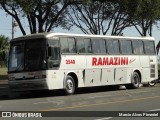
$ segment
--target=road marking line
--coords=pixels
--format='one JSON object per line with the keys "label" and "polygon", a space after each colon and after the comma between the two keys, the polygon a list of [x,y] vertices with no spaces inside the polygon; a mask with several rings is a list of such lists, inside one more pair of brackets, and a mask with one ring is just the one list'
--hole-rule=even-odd
{"label": "road marking line", "polygon": [[[111,96],[118,96],[116,94],[114,95],[109,95],[99,96],[87,97],[90,99],[99,98]],[[128,94],[140,93],[151,92],[149,91],[140,91],[134,92],[124,91],[126,92],[122,92],[126,94],[127,92],[127,94],[130,93]]]}
{"label": "road marking line", "polygon": [[102,96],[98,96],[88,97],[90,99],[99,98],[111,96],[115,96],[113,95],[106,95]]}
{"label": "road marking line", "polygon": [[151,111],[160,111],[160,109],[155,109],[153,110],[148,110]]}
{"label": "road marking line", "polygon": [[58,105],[61,105],[65,103],[63,100],[51,101],[53,100],[49,100],[45,102],[40,102],[32,103],[36,105],[39,104],[46,104],[50,103]]}
{"label": "road marking line", "polygon": [[135,92],[129,92],[132,93],[140,93],[151,92],[149,91],[139,91]]}
{"label": "road marking line", "polygon": [[50,102],[38,102],[36,103],[32,103],[35,104],[45,104]]}
{"label": "road marking line", "polygon": [[104,103],[101,103],[97,104],[99,103],[95,104],[87,104],[76,106],[68,106],[60,108],[54,108],[42,110],[37,110],[40,111],[49,111],[58,110],[71,109],[85,107],[89,107],[101,105],[112,104],[121,103],[135,101],[145,100],[149,99],[160,98],[160,96],[155,96],[151,97],[139,98],[134,99],[130,99],[121,101],[117,101]]}
{"label": "road marking line", "polygon": [[112,117],[108,117],[106,118],[94,119],[97,120],[106,120],[114,118]]}

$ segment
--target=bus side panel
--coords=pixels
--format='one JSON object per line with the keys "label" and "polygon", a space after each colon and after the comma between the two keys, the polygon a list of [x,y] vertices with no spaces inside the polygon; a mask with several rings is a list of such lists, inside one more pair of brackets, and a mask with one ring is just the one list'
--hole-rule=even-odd
{"label": "bus side panel", "polygon": [[85,85],[84,84],[85,80],[84,82],[85,76],[85,69],[79,69],[77,74],[79,75],[77,75],[78,79],[78,87],[84,87]]}
{"label": "bus side panel", "polygon": [[84,82],[85,80],[85,84],[86,88],[88,86],[97,86],[101,85],[100,80],[101,73],[101,69],[86,69],[85,72],[85,77]]}
{"label": "bus side panel", "polygon": [[[61,63],[58,71],[63,71],[59,73],[62,74],[63,77],[59,77],[59,79],[63,79],[64,82],[64,77],[66,77],[66,75],[70,73],[70,71],[75,71],[73,72],[77,75],[78,81],[78,87],[84,87],[84,78],[85,72],[84,74],[86,67],[86,56],[84,55],[62,55],[61,58]],[[65,76],[64,75],[65,73]],[[63,82],[62,83],[63,85]]]}
{"label": "bus side panel", "polygon": [[[126,80],[126,84],[131,83],[131,78],[133,71],[133,69],[129,67],[128,69],[127,67],[127,73]],[[124,82],[124,84],[125,84],[125,83]]]}
{"label": "bus side panel", "polygon": [[150,61],[149,63],[150,59],[149,61],[149,56],[142,56],[142,55],[139,57],[142,69],[142,75],[140,76],[142,76],[141,80],[142,84],[143,82],[147,82],[150,81]]}
{"label": "bus side panel", "polygon": [[142,83],[149,82],[151,80],[150,77],[150,68],[143,68],[142,71],[142,77],[141,81]]}
{"label": "bus side panel", "polygon": [[114,70],[116,69],[112,68],[107,68],[105,69],[106,68],[102,69],[102,83],[100,84],[105,85],[111,85],[115,84],[114,77]]}
{"label": "bus side panel", "polygon": [[83,74],[83,70],[74,70],[76,71],[72,70],[49,70],[51,71],[47,72],[51,74],[48,74],[48,78],[47,82],[49,89],[63,89],[64,87],[64,81],[67,75],[71,73],[75,73],[78,79],[78,87],[84,87]]}
{"label": "bus side panel", "polygon": [[115,84],[125,84],[127,80],[127,68],[116,68],[115,75],[116,75],[115,78]]}
{"label": "bus side panel", "polygon": [[66,70],[70,70],[85,69],[86,67],[86,59],[85,55],[62,55],[61,58],[61,62],[59,70],[63,69]]}
{"label": "bus side panel", "polygon": [[47,73],[47,81],[48,87],[50,90],[53,89],[62,89],[63,87],[63,83],[65,75],[64,76],[65,72],[64,70],[48,70]]}

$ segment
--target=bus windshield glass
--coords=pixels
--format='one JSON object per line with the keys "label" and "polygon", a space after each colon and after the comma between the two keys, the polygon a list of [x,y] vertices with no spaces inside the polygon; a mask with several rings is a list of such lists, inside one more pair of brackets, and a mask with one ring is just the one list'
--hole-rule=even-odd
{"label": "bus windshield glass", "polygon": [[22,71],[24,68],[24,42],[17,42],[12,44],[11,44],[9,56],[9,63],[8,68],[9,66],[9,72],[12,71]]}
{"label": "bus windshield glass", "polygon": [[46,69],[47,65],[46,60],[46,43],[45,39],[35,39],[31,40],[21,41],[15,42],[11,42],[10,50],[9,55],[9,63],[8,68],[9,66],[9,72],[13,72],[28,71],[42,70]]}

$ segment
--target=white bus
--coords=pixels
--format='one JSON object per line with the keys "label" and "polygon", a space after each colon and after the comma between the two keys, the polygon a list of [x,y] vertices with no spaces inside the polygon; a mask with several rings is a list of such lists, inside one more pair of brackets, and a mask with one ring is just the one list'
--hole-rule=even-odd
{"label": "white bus", "polygon": [[149,82],[158,78],[158,74],[157,59],[155,47],[154,38],[150,37],[131,37],[115,36],[93,35],[72,34],[60,33],[42,33],[40,34],[35,34],[24,36],[11,40],[10,45],[8,68],[9,88],[14,91],[37,90],[45,89],[49,90],[60,89],[64,89],[67,95],[74,94],[77,88],[96,86],[121,85],[125,85],[127,89],[132,88],[139,88],[140,84]]}

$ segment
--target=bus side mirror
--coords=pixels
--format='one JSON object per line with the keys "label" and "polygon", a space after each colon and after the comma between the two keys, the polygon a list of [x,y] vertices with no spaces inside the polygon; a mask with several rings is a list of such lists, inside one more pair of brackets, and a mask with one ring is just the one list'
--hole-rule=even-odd
{"label": "bus side mirror", "polygon": [[48,47],[48,57],[52,56],[51,55],[51,47]]}

